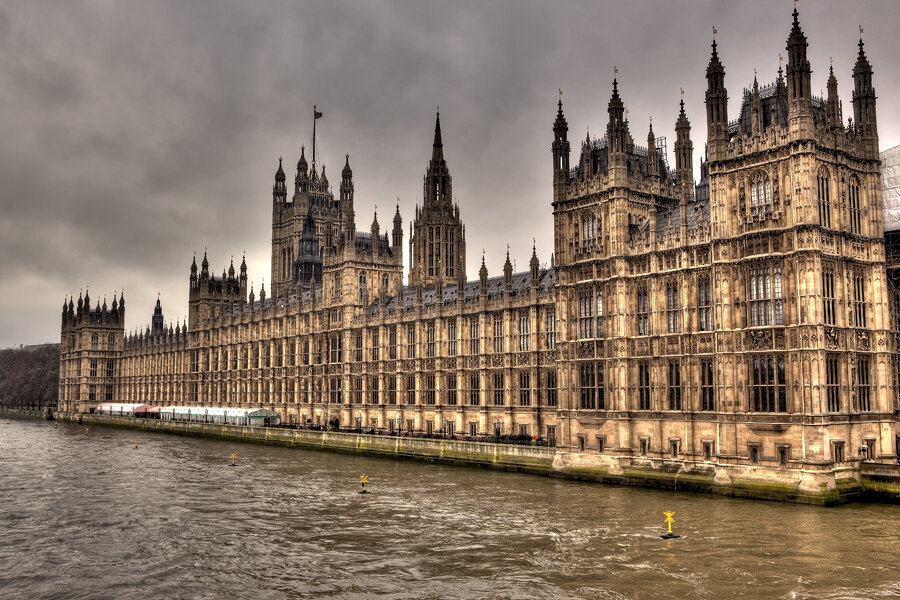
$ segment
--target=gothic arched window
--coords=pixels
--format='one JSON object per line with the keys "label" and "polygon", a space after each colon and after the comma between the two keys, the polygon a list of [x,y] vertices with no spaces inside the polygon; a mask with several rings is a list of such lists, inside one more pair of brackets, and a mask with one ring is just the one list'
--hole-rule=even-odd
{"label": "gothic arched window", "polygon": [[830,194],[830,180],[828,171],[824,168],[819,170],[817,180],[818,202],[819,224],[824,227],[831,227]]}
{"label": "gothic arched window", "polygon": [[366,288],[366,277],[365,273],[361,273],[359,277],[358,300],[361,304],[364,300]]}
{"label": "gothic arched window", "polygon": [[750,201],[751,215],[765,215],[772,212],[772,196],[771,183],[768,177],[765,173],[759,172],[751,177],[750,187],[751,203]]}
{"label": "gothic arched window", "polygon": [[861,211],[859,197],[859,181],[855,176],[851,176],[848,186],[848,200],[850,215],[850,221],[851,233],[858,234],[861,232]]}

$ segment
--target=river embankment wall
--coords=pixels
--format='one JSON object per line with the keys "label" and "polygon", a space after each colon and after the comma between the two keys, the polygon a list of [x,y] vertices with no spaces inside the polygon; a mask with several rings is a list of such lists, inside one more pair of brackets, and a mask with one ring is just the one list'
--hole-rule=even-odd
{"label": "river embankment wall", "polygon": [[[825,506],[857,501],[900,503],[900,465],[857,461],[836,467],[832,465],[807,465],[802,468],[783,469],[699,461],[605,455],[591,455],[547,447],[458,440],[202,423],[84,414],[56,418],[88,425],[124,428],[154,432],[387,458],[416,460],[437,464],[479,467],[570,479],[698,493],[710,493],[737,497],[805,503]],[[0,417],[47,418],[41,411],[0,409]]]}

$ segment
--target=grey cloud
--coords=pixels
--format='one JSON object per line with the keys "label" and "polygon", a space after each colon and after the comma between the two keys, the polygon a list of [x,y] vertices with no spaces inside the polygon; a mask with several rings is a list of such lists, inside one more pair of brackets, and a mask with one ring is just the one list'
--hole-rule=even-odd
{"label": "grey cloud", "polygon": [[[159,291],[168,317],[184,316],[187,310],[187,276],[192,254],[207,249],[215,273],[245,250],[255,288],[269,273],[272,178],[280,155],[292,179],[301,144],[310,145],[313,103],[326,114],[318,123],[321,159],[335,183],[347,151],[355,173],[358,228],[368,228],[376,204],[383,225],[399,196],[405,225],[422,195],[422,178],[430,152],[435,105],[441,106],[445,150],[467,234],[468,276],[475,278],[484,248],[490,273],[500,273],[508,242],[518,269],[526,268],[534,237],[541,262],[548,262],[553,248],[549,154],[558,88],[562,88],[574,149],[589,125],[593,137],[603,135],[614,64],[637,144],[645,141],[650,114],[657,134],[671,137],[682,87],[698,157],[705,137],[704,78],[712,26],[717,25],[733,112],[756,67],[762,82],[773,80],[790,26],[790,4],[775,0],[751,3],[693,2],[555,2],[285,1],[97,2],[0,3],[0,210],[0,287],[0,346],[55,340],[63,295],[90,285],[93,300],[125,288],[129,329],[145,326]],[[850,72],[856,51],[857,23],[863,23],[880,99],[880,131],[884,148],[900,143],[896,114],[889,108],[900,84],[889,60],[898,53],[895,4],[883,0],[852,4],[829,0],[800,6],[802,26],[809,39],[815,89],[824,88],[829,56],[833,56],[846,118],[850,113]]]}

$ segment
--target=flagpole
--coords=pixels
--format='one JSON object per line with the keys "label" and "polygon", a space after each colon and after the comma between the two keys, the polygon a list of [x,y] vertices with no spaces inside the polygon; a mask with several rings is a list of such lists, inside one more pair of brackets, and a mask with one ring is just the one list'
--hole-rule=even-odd
{"label": "flagpole", "polygon": [[316,114],[316,107],[314,104],[314,122],[313,141],[313,145],[312,162],[315,166],[316,156],[316,119],[317,121]]}

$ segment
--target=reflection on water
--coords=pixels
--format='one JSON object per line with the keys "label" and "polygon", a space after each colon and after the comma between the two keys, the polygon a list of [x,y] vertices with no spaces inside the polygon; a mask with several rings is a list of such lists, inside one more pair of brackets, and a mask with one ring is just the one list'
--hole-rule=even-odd
{"label": "reflection on water", "polygon": [[[92,427],[87,436],[82,427],[33,421],[0,422],[0,527],[0,590],[5,598],[192,598],[196,597],[333,598],[871,598],[900,596],[898,565],[900,506],[855,504],[831,509],[570,482],[524,475],[266,447]],[[664,510],[674,510],[679,540],[662,541]],[[368,474],[370,495],[358,494],[360,474]],[[237,468],[229,467],[231,451],[237,451]]]}

